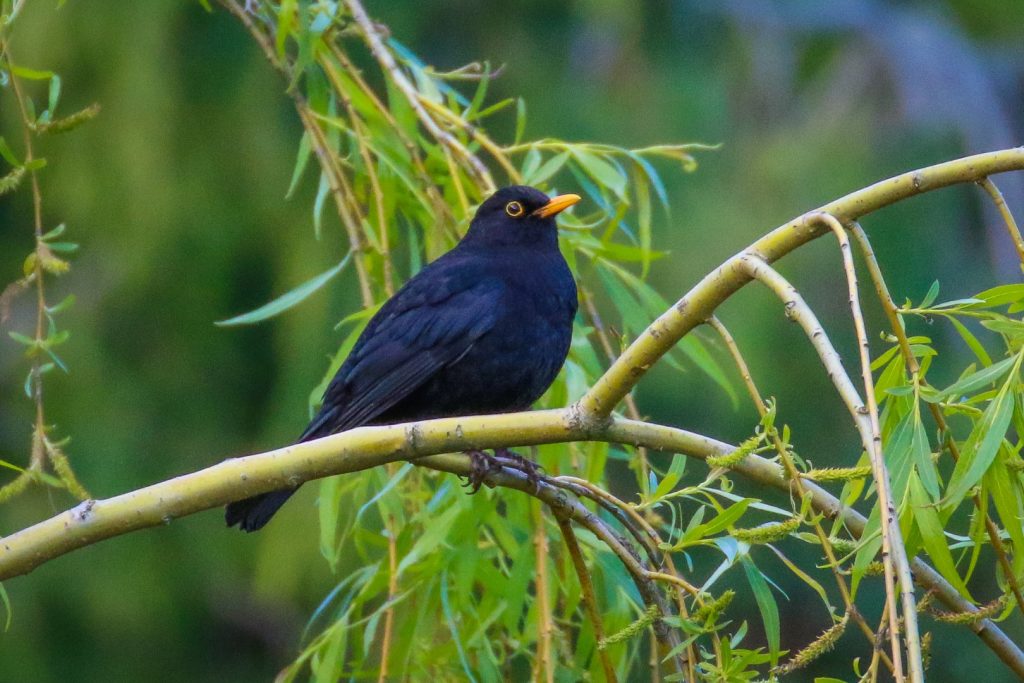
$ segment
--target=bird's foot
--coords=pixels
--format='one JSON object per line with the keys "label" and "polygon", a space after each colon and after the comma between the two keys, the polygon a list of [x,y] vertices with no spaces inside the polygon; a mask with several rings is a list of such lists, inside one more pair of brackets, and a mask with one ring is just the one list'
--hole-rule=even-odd
{"label": "bird's foot", "polygon": [[495,449],[493,457],[480,450],[465,451],[470,456],[472,467],[464,485],[470,489],[470,494],[476,493],[480,488],[489,474],[498,472],[505,467],[523,472],[533,487],[535,491],[539,491],[540,473],[541,468],[538,464],[506,448]]}
{"label": "bird's foot", "polygon": [[463,486],[470,489],[469,494],[475,494],[480,488],[489,474],[499,471],[502,466],[495,458],[480,450],[470,450],[465,453],[470,457],[471,463],[471,468],[470,472],[467,476]]}

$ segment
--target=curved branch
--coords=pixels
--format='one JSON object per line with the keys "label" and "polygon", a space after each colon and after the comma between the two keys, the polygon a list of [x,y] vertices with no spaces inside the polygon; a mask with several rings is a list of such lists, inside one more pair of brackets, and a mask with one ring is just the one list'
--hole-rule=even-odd
{"label": "curved branch", "polygon": [[[750,254],[770,264],[806,243],[829,232],[828,227],[820,223],[808,223],[804,214],[777,228],[732,257],[706,276],[670,309],[651,324],[625,351],[578,403],[581,420],[599,424],[630,391],[648,369],[693,328],[704,323],[717,307],[750,281],[750,275],[735,267],[739,259]],[[961,158],[899,175],[849,194],[809,213],[822,212],[830,214],[844,224],[896,202],[922,193],[956,184],[974,182],[994,174],[1024,169],[1024,146]]]}

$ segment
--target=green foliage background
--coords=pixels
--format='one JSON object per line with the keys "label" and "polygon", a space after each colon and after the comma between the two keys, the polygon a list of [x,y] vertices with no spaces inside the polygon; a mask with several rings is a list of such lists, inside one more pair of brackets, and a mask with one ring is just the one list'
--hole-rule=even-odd
{"label": "green foliage background", "polygon": [[[19,61],[62,74],[68,112],[99,100],[103,115],[70,136],[52,138],[39,153],[53,160],[42,176],[45,211],[82,244],[71,274],[57,285],[75,291],[79,301],[62,319],[74,335],[64,352],[72,374],[49,376],[48,414],[73,440],[67,450],[82,482],[100,497],[289,441],[304,425],[308,394],[344,336],[332,326],[360,304],[350,271],[302,306],[260,327],[219,329],[212,322],[255,307],[337,262],[345,252],[344,235],[335,228],[315,242],[309,213],[315,182],[284,202],[301,128],[280,81],[239,25],[221,10],[209,16],[196,3],[68,3],[58,11],[46,1],[27,8],[15,37]],[[707,270],[781,220],[891,173],[964,154],[1021,142],[1024,11],[1019,3],[961,1],[894,7],[874,2],[840,3],[821,13],[738,2],[713,11],[697,3],[389,2],[367,8],[422,58],[444,70],[481,58],[507,67],[492,87],[494,97],[523,95],[529,103],[528,136],[605,141],[629,147],[676,141],[724,142],[721,151],[702,154],[696,174],[665,174],[673,213],[655,221],[655,246],[672,253],[652,266],[652,282],[668,299],[680,294]],[[15,623],[0,639],[0,680],[267,680],[294,656],[305,621],[338,580],[320,556],[313,485],[263,533],[250,537],[224,531],[215,512],[85,549],[8,583]],[[969,295],[1015,275],[1011,249],[978,193],[958,188],[894,207],[866,223],[896,296],[920,300],[937,277],[946,299]],[[820,465],[847,464],[856,456],[852,429],[843,428],[843,448],[834,447],[841,408],[796,328],[784,324],[770,295],[752,290],[727,306],[722,315],[743,344],[764,391],[776,395],[802,455]],[[738,442],[749,435],[754,411],[735,407],[711,380],[694,371],[685,376],[661,370],[643,382],[639,394],[640,409],[654,418]],[[817,245],[786,259],[782,271],[800,284],[844,353],[853,353],[844,288],[830,247]],[[0,338],[0,459],[22,463],[29,441],[33,407],[21,394],[24,366],[18,346]],[[1003,669],[965,630],[937,626],[934,667],[955,679]],[[0,282],[16,277],[30,245],[28,193],[0,199]],[[0,509],[0,534],[8,533],[70,504],[62,492],[37,489]],[[808,642],[829,623],[799,618],[809,590],[796,583],[781,604],[784,642]],[[937,325],[926,331],[945,349],[962,351],[944,369],[954,374],[970,353],[949,329]],[[1019,214],[1024,198],[1020,177],[999,182]],[[31,306],[14,308],[12,327],[31,326]],[[14,139],[13,111],[0,109],[0,132]],[[758,629],[757,607],[751,604],[732,608]],[[1004,626],[1019,640],[1018,615]],[[612,474],[625,486],[632,476],[623,468]],[[940,385],[944,367],[936,362],[932,382]]]}

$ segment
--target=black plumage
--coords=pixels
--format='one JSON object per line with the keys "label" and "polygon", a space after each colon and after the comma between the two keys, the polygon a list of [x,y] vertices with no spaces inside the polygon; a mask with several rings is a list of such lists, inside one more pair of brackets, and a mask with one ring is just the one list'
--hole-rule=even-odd
{"label": "black plumage", "polygon": [[[580,199],[575,194],[550,198],[532,187],[504,187],[481,204],[464,238],[450,251],[420,270],[374,315],[324,394],[322,407],[299,439],[306,441],[365,425],[381,425],[447,416],[488,414],[526,409],[541,396],[555,378],[568,353],[577,301],[576,284],[559,249],[554,215]],[[265,493],[227,506],[227,524],[251,532],[264,526],[295,489]]]}

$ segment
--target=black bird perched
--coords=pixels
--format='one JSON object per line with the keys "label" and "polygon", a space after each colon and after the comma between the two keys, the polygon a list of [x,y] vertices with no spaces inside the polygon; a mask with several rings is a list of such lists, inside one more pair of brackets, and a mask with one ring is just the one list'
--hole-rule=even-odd
{"label": "black bird perched", "polygon": [[[572,193],[551,198],[529,186],[503,187],[480,205],[466,235],[456,246],[410,279],[372,318],[326,390],[321,409],[300,437],[300,443],[364,425],[380,425],[449,416],[489,414],[527,409],[553,382],[567,355],[578,301],[575,282],[558,246],[555,215],[581,199]],[[227,505],[226,523],[251,532],[263,527],[296,489],[281,489]]]}

